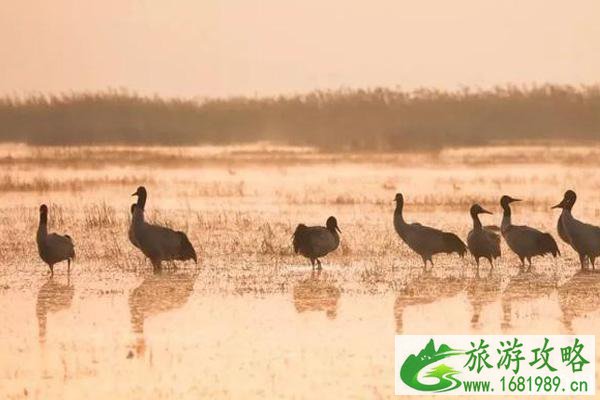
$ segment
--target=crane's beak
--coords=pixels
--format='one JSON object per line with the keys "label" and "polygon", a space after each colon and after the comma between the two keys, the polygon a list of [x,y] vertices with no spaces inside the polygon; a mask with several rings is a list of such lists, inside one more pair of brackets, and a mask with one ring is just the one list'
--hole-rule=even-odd
{"label": "crane's beak", "polygon": [[558,204],[551,207],[551,209],[563,208],[564,204],[563,205],[564,201],[564,200],[562,201]]}
{"label": "crane's beak", "polygon": [[138,194],[137,190],[136,193],[135,191],[132,195],[131,193],[131,196],[137,196]]}
{"label": "crane's beak", "polygon": [[523,200],[521,199],[511,198],[510,202],[512,203],[513,202],[519,202]]}
{"label": "crane's beak", "polygon": [[489,214],[493,214],[493,213],[487,210],[482,208],[481,211],[481,213]]}
{"label": "crane's beak", "polygon": [[342,233],[342,232],[338,226],[336,225],[335,229],[340,233]]}

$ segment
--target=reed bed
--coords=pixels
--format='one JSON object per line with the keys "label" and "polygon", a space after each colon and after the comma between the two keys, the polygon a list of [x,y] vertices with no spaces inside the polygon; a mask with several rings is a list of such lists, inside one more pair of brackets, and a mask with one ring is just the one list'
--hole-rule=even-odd
{"label": "reed bed", "polygon": [[184,99],[167,99],[143,96],[124,90],[97,92],[70,93],[0,98],[0,142],[23,142],[36,145],[113,144],[181,146],[205,144],[226,145],[267,141],[296,146],[308,146],[329,151],[400,151],[422,149],[441,149],[453,146],[484,146],[497,143],[533,141],[585,141],[598,143],[600,128],[600,86],[577,86],[546,85],[524,86],[508,85],[487,90],[469,89],[448,92],[425,88],[409,92],[398,89],[377,88],[365,90],[344,89],[270,98]]}

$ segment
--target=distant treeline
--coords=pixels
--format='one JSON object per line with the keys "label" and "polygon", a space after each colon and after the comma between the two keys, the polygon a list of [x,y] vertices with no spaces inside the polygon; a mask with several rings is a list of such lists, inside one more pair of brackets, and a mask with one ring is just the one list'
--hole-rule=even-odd
{"label": "distant treeline", "polygon": [[447,146],[484,145],[489,143],[555,140],[600,141],[600,85],[575,87],[569,86],[546,85],[533,87],[508,86],[485,90],[442,91],[425,89],[410,92],[386,89],[319,91],[303,95],[280,97],[215,99],[200,101],[146,97],[123,91],[30,96],[25,98],[5,97],[0,99],[0,141],[58,145],[79,144],[151,144],[172,145],[222,144],[268,141],[285,144],[314,146],[324,150],[390,150],[435,149]]}

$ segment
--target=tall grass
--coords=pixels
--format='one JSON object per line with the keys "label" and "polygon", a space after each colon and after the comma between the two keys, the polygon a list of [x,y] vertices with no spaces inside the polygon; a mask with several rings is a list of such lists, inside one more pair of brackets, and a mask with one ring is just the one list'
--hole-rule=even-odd
{"label": "tall grass", "polygon": [[293,145],[309,145],[325,150],[370,150],[435,149],[447,146],[484,145],[500,141],[507,142],[530,140],[557,140],[598,141],[600,137],[600,85],[575,87],[571,86],[543,85],[527,87],[508,86],[485,90],[442,91],[425,89],[411,92],[387,89],[320,91],[288,97],[215,99],[200,101],[146,97],[125,91],[113,91],[0,98],[0,141],[36,144],[153,144],[174,145],[246,143],[264,140]]}

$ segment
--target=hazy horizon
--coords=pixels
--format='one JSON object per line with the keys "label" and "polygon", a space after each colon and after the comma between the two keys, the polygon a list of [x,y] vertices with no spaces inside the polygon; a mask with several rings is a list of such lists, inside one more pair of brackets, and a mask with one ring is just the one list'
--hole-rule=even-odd
{"label": "hazy horizon", "polygon": [[450,90],[466,86],[483,88],[510,83],[594,84],[600,81],[600,26],[597,22],[600,3],[588,0],[568,3],[556,1],[496,2],[470,0],[446,1],[380,1],[349,5],[337,0],[322,2],[311,0],[300,3],[271,0],[253,1],[182,1],[176,5],[134,1],[109,0],[101,4],[80,4],[73,0],[58,0],[51,3],[36,1],[13,2],[4,6],[0,16],[0,95],[24,95],[39,92],[93,91],[124,87],[141,94],[155,94],[167,97],[226,97],[234,95],[259,96],[300,93],[321,89],[369,87],[399,87],[409,90],[419,87],[432,87]]}

